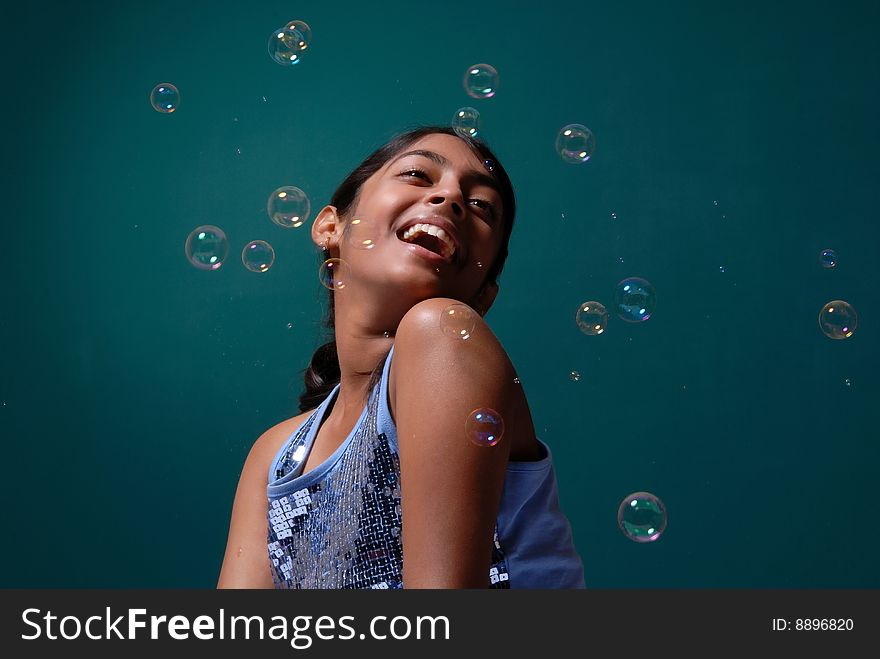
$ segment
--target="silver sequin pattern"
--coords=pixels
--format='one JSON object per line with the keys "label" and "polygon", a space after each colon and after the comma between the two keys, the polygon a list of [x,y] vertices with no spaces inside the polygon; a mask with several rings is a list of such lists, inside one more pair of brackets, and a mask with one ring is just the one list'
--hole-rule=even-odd
{"label": "silver sequin pattern", "polygon": [[[271,570],[275,587],[283,589],[402,589],[402,565],[400,471],[399,456],[392,449],[385,434],[378,432],[376,420],[381,382],[372,391],[365,418],[338,462],[320,481],[268,500],[268,548]],[[304,441],[317,415],[317,410],[289,442],[274,474],[276,481],[300,468],[304,460]],[[492,560],[487,588],[510,588],[509,574],[496,527],[493,540]]]}

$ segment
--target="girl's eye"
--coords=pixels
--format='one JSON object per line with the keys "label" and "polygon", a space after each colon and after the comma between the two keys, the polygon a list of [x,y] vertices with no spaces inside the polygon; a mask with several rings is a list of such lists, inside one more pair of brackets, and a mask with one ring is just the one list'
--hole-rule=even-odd
{"label": "girl's eye", "polygon": [[478,207],[485,211],[490,215],[493,220],[496,219],[496,215],[495,208],[491,203],[487,201],[482,199],[474,198],[469,201],[474,204]]}
{"label": "girl's eye", "polygon": [[429,180],[427,174],[423,170],[417,169],[410,169],[410,170],[403,171],[401,175],[407,175],[414,176],[418,178],[421,178],[425,180]]}

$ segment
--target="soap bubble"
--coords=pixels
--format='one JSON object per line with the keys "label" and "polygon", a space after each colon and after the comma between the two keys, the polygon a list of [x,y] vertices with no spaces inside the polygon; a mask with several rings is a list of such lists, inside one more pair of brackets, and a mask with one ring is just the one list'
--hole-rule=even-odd
{"label": "soap bubble", "polygon": [[855,309],[847,302],[840,300],[834,300],[824,305],[819,314],[819,323],[821,331],[830,338],[840,340],[851,337],[858,325],[858,318]]}
{"label": "soap bubble", "polygon": [[351,222],[351,228],[349,234],[349,241],[355,248],[363,250],[370,250],[375,247],[379,238],[375,223],[361,218],[354,218]]}
{"label": "soap bubble", "polygon": [[229,251],[229,244],[225,232],[218,227],[211,225],[202,225],[193,230],[186,239],[185,246],[185,253],[189,261],[196,267],[203,270],[215,270],[220,267],[227,256]]}
{"label": "soap bubble", "polygon": [[636,492],[626,497],[621,503],[618,510],[618,523],[621,530],[629,539],[642,543],[652,542],[661,536],[667,525],[667,515],[665,506],[659,498],[648,492]]}
{"label": "soap bubble", "polygon": [[451,337],[464,340],[470,338],[471,334],[474,330],[478,316],[475,311],[465,304],[455,303],[448,306],[441,312],[440,319],[440,323],[443,333]]}
{"label": "soap bubble", "polygon": [[584,333],[588,335],[598,335],[604,332],[607,326],[608,318],[608,313],[605,307],[601,303],[594,301],[588,301],[579,305],[576,315],[576,322],[579,329]]}
{"label": "soap bubble", "polygon": [[311,30],[309,25],[303,21],[299,20],[293,20],[286,24],[285,29],[292,33],[287,38],[291,39],[298,36],[298,41],[292,44],[300,52],[306,51],[311,43],[312,35]]}
{"label": "soap bubble", "polygon": [[176,86],[170,83],[160,83],[153,88],[150,97],[151,104],[156,111],[168,114],[172,113],[178,108],[180,101],[180,94]]}
{"label": "soap bubble", "polygon": [[285,26],[272,32],[268,41],[268,51],[273,60],[278,63],[285,66],[291,66],[299,63],[301,59],[301,55],[308,46],[308,44],[303,34],[299,30],[294,27]]}
{"label": "soap bubble", "polygon": [[620,318],[628,322],[641,322],[649,319],[656,305],[656,293],[652,284],[646,280],[638,277],[629,277],[618,283],[614,291],[613,298],[615,311]]}
{"label": "soap bubble", "polygon": [[479,134],[480,122],[480,114],[474,107],[461,107],[454,115],[452,124],[455,131],[458,133],[468,137],[475,137]]}
{"label": "soap bubble", "polygon": [[310,211],[310,202],[308,196],[300,189],[294,186],[284,186],[275,190],[269,197],[267,207],[267,212],[274,223],[285,228],[296,228],[302,225],[308,218]]}
{"label": "soap bubble", "polygon": [[576,382],[580,380],[580,373],[577,371],[571,371],[569,376],[571,380]]}
{"label": "soap bubble", "polygon": [[469,416],[465,425],[466,429],[466,433],[471,442],[482,447],[490,447],[496,445],[502,437],[504,432],[504,423],[500,414],[491,408],[483,407],[474,410]]}
{"label": "soap bubble", "polygon": [[464,88],[468,95],[474,98],[480,99],[491,98],[496,93],[499,82],[499,78],[498,73],[495,68],[487,64],[475,64],[467,69],[464,76]]}
{"label": "soap bubble", "polygon": [[265,272],[273,265],[275,257],[275,252],[271,245],[265,241],[261,240],[254,240],[245,245],[241,255],[243,263],[248,270],[255,272]]}
{"label": "soap bubble", "polygon": [[556,151],[566,163],[585,163],[592,157],[596,144],[595,136],[588,128],[580,124],[570,124],[565,126],[560,130],[556,140]]}
{"label": "soap bubble", "polygon": [[319,269],[319,279],[322,285],[329,289],[338,291],[344,289],[350,279],[351,269],[348,263],[338,258],[330,258],[323,262]]}
{"label": "soap bubble", "polygon": [[834,250],[830,249],[823,249],[820,255],[820,262],[823,267],[827,268],[831,268],[836,266],[837,260],[836,254]]}

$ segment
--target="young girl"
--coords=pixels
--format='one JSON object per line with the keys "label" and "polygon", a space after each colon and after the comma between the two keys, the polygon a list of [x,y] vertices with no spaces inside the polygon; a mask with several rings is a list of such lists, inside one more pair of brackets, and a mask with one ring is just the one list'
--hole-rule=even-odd
{"label": "young girl", "polygon": [[525,395],[506,352],[482,318],[495,299],[515,215],[514,193],[508,175],[486,145],[446,127],[424,127],[402,134],[372,154],[349,175],[315,219],[311,234],[326,259],[337,258],[348,265],[334,268],[327,326],[336,338],[316,350],[305,376],[306,390],[300,398],[300,414],[267,430],[251,448],[239,481],[218,588],[583,588],[583,565],[573,545],[570,525],[559,506],[556,479],[549,447],[536,437]]}

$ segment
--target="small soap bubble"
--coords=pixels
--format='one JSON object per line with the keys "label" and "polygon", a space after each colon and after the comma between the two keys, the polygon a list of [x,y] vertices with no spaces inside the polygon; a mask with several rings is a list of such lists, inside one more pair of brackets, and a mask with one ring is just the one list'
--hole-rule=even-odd
{"label": "small soap bubble", "polygon": [[301,61],[301,55],[304,50],[302,45],[305,40],[301,32],[295,28],[290,28],[285,26],[272,32],[268,41],[268,51],[271,58],[277,63],[286,66],[291,66],[297,64]]}
{"label": "small soap bubble", "polygon": [[153,88],[150,97],[151,104],[156,111],[167,114],[173,113],[178,108],[180,101],[180,94],[176,86],[170,83],[160,83]]}
{"label": "small soap bubble", "polygon": [[514,383],[517,384],[521,384],[519,377],[515,377],[514,379]]}
{"label": "small soap bubble", "polygon": [[489,159],[485,159],[483,162],[484,165],[489,172],[494,172],[494,171],[496,164],[494,160]]}
{"label": "small soap bubble", "polygon": [[288,322],[286,326],[287,326],[287,329],[293,329],[294,325],[292,322]]}
{"label": "small soap bubble", "polygon": [[617,284],[613,294],[614,308],[618,316],[626,322],[642,322],[648,320],[654,311],[656,304],[656,293],[652,284],[646,280],[638,277],[628,277]]}
{"label": "small soap bubble", "polygon": [[616,220],[618,216],[616,216],[618,215],[614,212],[611,213],[611,218],[612,220]]}
{"label": "small soap bubble", "polygon": [[570,376],[569,376],[571,380],[576,382],[580,380],[580,373],[577,371],[571,371]]}
{"label": "small soap bubble", "polygon": [[248,270],[255,272],[265,272],[273,265],[275,257],[275,252],[271,245],[265,241],[261,240],[255,240],[250,242],[244,247],[241,255],[243,263]]}
{"label": "small soap bubble", "polygon": [[496,93],[499,83],[499,75],[495,68],[487,64],[482,63],[473,65],[467,69],[464,75],[464,87],[467,94],[474,98],[480,99],[491,98]]}
{"label": "small soap bubble", "polygon": [[618,510],[618,521],[619,527],[626,537],[636,542],[645,543],[654,541],[660,537],[667,525],[667,515],[665,506],[659,498],[648,492],[636,492],[626,497],[621,503]]}
{"label": "small soap bubble", "polygon": [[852,382],[850,378],[846,378],[845,381],[845,385],[848,387],[852,386]]}
{"label": "small soap bubble", "polygon": [[723,266],[719,266],[719,272],[724,273],[725,271],[725,267]]}
{"label": "small soap bubble", "polygon": [[290,31],[294,31],[299,33],[299,40],[294,45],[299,48],[300,52],[307,50],[312,41],[312,33],[310,27],[306,22],[299,20],[292,20],[284,27]]}
{"label": "small soap bubble", "polygon": [[457,303],[448,306],[441,312],[440,323],[442,331],[448,336],[459,339],[466,340],[470,337],[476,325],[477,316],[476,312],[466,305]]}
{"label": "small soap bubble", "polygon": [[588,301],[579,305],[576,315],[576,322],[578,327],[584,334],[591,335],[598,335],[604,332],[607,326],[608,317],[608,313],[605,307],[601,303],[594,301]]}
{"label": "small soap bubble", "polygon": [[350,278],[351,272],[350,266],[344,261],[338,258],[331,258],[323,262],[319,269],[319,279],[322,285],[331,290],[340,290],[344,289]]}
{"label": "small soap bubble", "polygon": [[460,134],[467,137],[477,137],[480,127],[480,114],[474,107],[461,107],[455,114],[453,118],[452,125],[455,131]]}
{"label": "small soap bubble", "polygon": [[474,410],[469,416],[465,424],[466,433],[471,442],[481,447],[490,447],[496,445],[502,438],[504,431],[504,423],[500,414],[491,408],[483,407]]}
{"label": "small soap bubble", "polygon": [[310,211],[310,202],[308,197],[300,188],[293,186],[282,186],[274,191],[268,198],[267,211],[273,222],[279,226],[286,228],[296,228],[302,225],[308,218]]}
{"label": "small soap bubble", "polygon": [[836,254],[834,250],[830,249],[823,249],[820,255],[820,262],[823,267],[828,268],[832,268],[836,266],[837,260]]}
{"label": "small soap bubble", "polygon": [[570,124],[565,126],[560,130],[556,140],[556,151],[565,162],[575,164],[587,162],[592,156],[596,145],[596,140],[590,129],[580,124]]}
{"label": "small soap bubble", "polygon": [[718,202],[719,201],[715,200],[713,201],[713,205],[717,207],[718,206]]}
{"label": "small soap bubble", "polygon": [[218,227],[211,225],[204,225],[196,228],[188,236],[185,243],[185,253],[189,261],[196,267],[203,270],[215,270],[220,267],[227,256],[229,251],[229,244],[225,232]]}
{"label": "small soap bubble", "polygon": [[829,338],[839,340],[851,337],[858,326],[858,318],[855,309],[848,303],[841,300],[834,300],[824,305],[819,314],[818,319],[821,331]]}
{"label": "small soap bubble", "polygon": [[349,234],[349,241],[355,248],[363,250],[372,250],[376,245],[379,237],[374,222],[360,218],[354,218],[351,223],[351,228]]}

